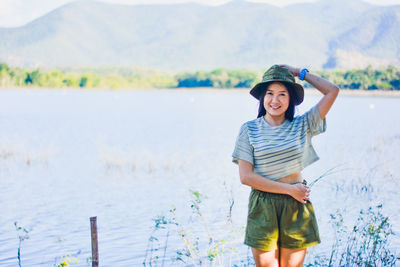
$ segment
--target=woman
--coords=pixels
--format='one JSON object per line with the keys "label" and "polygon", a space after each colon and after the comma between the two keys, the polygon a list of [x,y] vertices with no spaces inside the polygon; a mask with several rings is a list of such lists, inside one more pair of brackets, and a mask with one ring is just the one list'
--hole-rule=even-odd
{"label": "woman", "polygon": [[[295,68],[287,65],[274,65],[264,73],[263,80],[251,90],[250,94],[260,101],[259,112],[257,119],[244,123],[241,128],[236,143],[235,149],[232,155],[233,161],[239,165],[240,179],[242,183],[251,187],[245,239],[244,243],[251,247],[256,266],[302,266],[306,253],[307,248],[320,243],[318,228],[312,204],[309,200],[310,191],[301,175],[301,170],[319,159],[311,143],[312,137],[326,130],[326,121],[325,117],[335,100],[339,92],[339,88],[330,82],[311,73],[306,69]],[[307,81],[324,95],[319,102],[303,115],[294,117],[295,107],[303,101],[304,95],[303,87],[295,82],[295,76]]]}

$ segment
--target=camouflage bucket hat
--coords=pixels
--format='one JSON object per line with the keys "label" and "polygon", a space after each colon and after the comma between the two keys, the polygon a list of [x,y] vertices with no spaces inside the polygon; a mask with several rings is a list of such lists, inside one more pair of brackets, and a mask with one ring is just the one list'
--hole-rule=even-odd
{"label": "camouflage bucket hat", "polygon": [[288,68],[282,67],[278,65],[274,65],[267,70],[264,74],[261,82],[257,84],[250,90],[250,94],[257,99],[260,99],[264,94],[268,84],[276,81],[281,82],[287,86],[288,90],[292,89],[294,96],[295,94],[294,105],[298,105],[303,102],[304,96],[304,91],[303,86],[295,82],[295,78]]}

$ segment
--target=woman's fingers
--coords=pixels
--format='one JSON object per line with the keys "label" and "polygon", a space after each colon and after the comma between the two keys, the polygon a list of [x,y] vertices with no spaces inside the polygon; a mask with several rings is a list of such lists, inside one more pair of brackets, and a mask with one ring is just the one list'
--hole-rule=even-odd
{"label": "woman's fingers", "polygon": [[288,69],[289,69],[289,70],[294,76],[298,76],[300,69],[298,68],[293,67],[286,64],[279,64],[280,67],[284,67]]}
{"label": "woman's fingers", "polygon": [[311,190],[307,186],[303,185],[304,188],[303,189],[304,191],[303,192],[302,203],[305,204],[308,202]]}
{"label": "woman's fingers", "polygon": [[308,199],[302,199],[297,201],[301,202],[299,203],[305,204],[310,200]]}
{"label": "woman's fingers", "polygon": [[303,184],[298,183],[293,185],[296,188],[291,195],[294,198],[298,201],[303,204],[306,204],[309,199],[309,196],[311,191],[309,187]]}
{"label": "woman's fingers", "polygon": [[301,187],[303,192],[309,193],[311,190],[307,185],[301,184],[300,185]]}

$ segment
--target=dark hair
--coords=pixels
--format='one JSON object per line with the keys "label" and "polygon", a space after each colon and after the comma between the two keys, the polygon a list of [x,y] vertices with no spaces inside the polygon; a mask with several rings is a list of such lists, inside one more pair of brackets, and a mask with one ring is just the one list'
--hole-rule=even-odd
{"label": "dark hair", "polygon": [[[285,118],[289,120],[290,121],[292,121],[294,117],[295,109],[294,99],[295,97],[293,90],[293,88],[289,85],[282,82],[281,83],[287,88],[289,95],[289,104],[288,108],[285,113]],[[270,84],[270,83],[265,87],[265,91],[262,94],[262,96],[259,101],[259,105],[258,114],[257,118],[258,118],[265,115],[266,113],[266,111],[264,107],[264,98],[267,90]]]}

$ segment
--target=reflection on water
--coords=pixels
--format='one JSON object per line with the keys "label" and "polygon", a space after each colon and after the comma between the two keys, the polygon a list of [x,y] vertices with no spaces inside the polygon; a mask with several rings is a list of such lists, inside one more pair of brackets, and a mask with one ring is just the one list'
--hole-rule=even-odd
{"label": "reflection on water", "polygon": [[[197,190],[208,197],[202,202],[202,210],[214,230],[223,232],[230,201],[223,183],[232,193],[235,202],[232,212],[233,224],[239,229],[245,224],[249,188],[240,184],[236,165],[231,162],[231,153],[240,124],[256,117],[257,104],[246,91],[179,91],[165,90],[121,92],[103,91],[2,90],[0,100],[0,200],[2,213],[0,223],[0,266],[17,266],[18,238],[14,222],[29,229],[29,239],[23,241],[21,250],[23,266],[51,266],[63,256],[80,252],[76,257],[80,261],[74,266],[86,266],[86,258],[90,256],[90,216],[98,216],[100,263],[104,266],[140,266],[145,257],[146,248],[154,223],[152,219],[159,215],[166,215],[174,204],[183,223],[191,216],[189,189]],[[343,212],[345,222],[352,225],[361,208],[383,203],[384,213],[390,217],[395,233],[400,233],[397,200],[399,172],[400,125],[393,116],[400,111],[399,98],[340,96],[327,117],[327,132],[313,138],[313,144],[321,160],[303,170],[303,176],[310,182],[337,165],[338,171],[322,179],[313,187],[312,198],[318,219],[323,243],[311,250],[311,255],[330,249],[332,235],[328,215],[339,209]],[[297,111],[301,114],[318,102],[320,96],[306,95],[304,102]],[[172,234],[168,246],[168,260],[175,250],[183,247],[182,241]],[[239,235],[237,241],[238,253],[245,256],[248,251]],[[392,241],[392,247],[399,250],[400,242],[396,236]]]}

